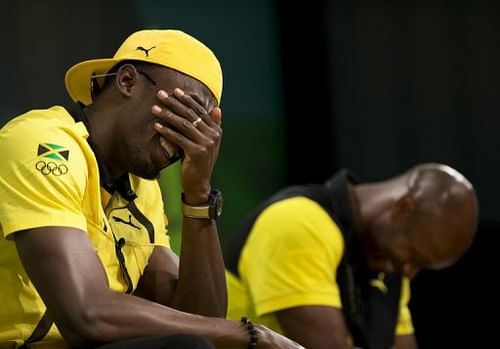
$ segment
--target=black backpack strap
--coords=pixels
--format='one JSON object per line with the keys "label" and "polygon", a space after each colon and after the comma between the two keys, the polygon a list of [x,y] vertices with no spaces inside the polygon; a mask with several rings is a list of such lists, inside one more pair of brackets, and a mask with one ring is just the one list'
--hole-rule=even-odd
{"label": "black backpack strap", "polygon": [[[344,238],[345,246],[344,255],[337,271],[337,282],[339,286],[344,315],[354,344],[365,349],[387,349],[392,347],[394,343],[394,334],[398,317],[400,295],[401,289],[401,276],[393,274],[374,272],[367,270],[364,263],[359,238],[355,233],[352,224],[352,215],[349,194],[349,183],[359,183],[357,176],[348,170],[341,172],[327,181],[323,190],[314,193],[316,200],[330,215],[339,227]],[[374,280],[380,288],[373,287]]]}
{"label": "black backpack strap", "polygon": [[26,349],[30,348],[30,344],[42,340],[46,336],[54,322],[47,309],[44,314],[35,328],[30,336],[25,340],[24,344],[19,347],[19,349]]}

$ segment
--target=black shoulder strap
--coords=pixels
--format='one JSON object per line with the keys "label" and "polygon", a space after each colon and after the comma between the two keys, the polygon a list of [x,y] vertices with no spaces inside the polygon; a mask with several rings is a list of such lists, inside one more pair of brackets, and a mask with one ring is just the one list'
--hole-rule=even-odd
{"label": "black shoulder strap", "polygon": [[343,235],[345,244],[344,255],[337,270],[337,282],[339,286],[345,319],[355,346],[367,349],[390,349],[394,343],[394,335],[398,316],[401,287],[401,275],[368,271],[363,262],[359,239],[352,227],[352,212],[349,196],[349,182],[357,183],[356,177],[348,171],[344,171],[333,177],[326,183],[322,191],[315,193],[316,200],[329,214],[339,227]]}
{"label": "black shoulder strap", "polygon": [[35,328],[30,336],[25,340],[24,344],[19,347],[19,349],[27,349],[30,347],[29,344],[42,340],[46,336],[54,322],[47,309],[44,314]]}

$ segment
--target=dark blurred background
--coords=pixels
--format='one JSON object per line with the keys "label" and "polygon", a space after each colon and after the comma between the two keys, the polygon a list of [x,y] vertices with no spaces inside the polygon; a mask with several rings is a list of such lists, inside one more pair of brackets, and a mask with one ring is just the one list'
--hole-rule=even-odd
{"label": "dark blurred background", "polygon": [[[349,167],[366,181],[379,180],[399,173],[419,162],[441,162],[451,165],[466,175],[476,187],[480,199],[481,217],[477,238],[473,246],[458,264],[443,271],[421,273],[412,285],[412,308],[417,337],[421,348],[463,348],[496,347],[495,320],[500,307],[494,281],[499,263],[495,258],[499,241],[500,217],[496,198],[500,196],[500,163],[495,152],[500,148],[500,2],[487,0],[425,1],[312,1],[308,3],[278,0],[234,0],[174,2],[147,0],[70,1],[58,0],[0,2],[0,29],[2,78],[0,88],[0,119],[2,123],[25,110],[70,103],[64,89],[63,78],[66,69],[80,60],[111,56],[126,36],[140,28],[178,28],[190,33],[211,47],[220,59],[225,75],[222,105],[225,134],[213,185],[225,191],[225,207],[220,226],[223,245],[227,243],[239,220],[257,203],[282,186],[293,183],[320,182],[342,167]],[[163,171],[161,178],[166,197],[174,248],[178,247],[178,167]]]}

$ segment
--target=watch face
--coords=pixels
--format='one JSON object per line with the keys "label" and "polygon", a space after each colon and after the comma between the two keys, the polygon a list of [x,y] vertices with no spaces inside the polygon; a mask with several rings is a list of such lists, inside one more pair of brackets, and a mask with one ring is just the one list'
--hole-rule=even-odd
{"label": "watch face", "polygon": [[209,205],[210,207],[210,218],[215,219],[221,215],[222,211],[223,201],[223,197],[221,192],[217,190],[213,190],[211,194]]}

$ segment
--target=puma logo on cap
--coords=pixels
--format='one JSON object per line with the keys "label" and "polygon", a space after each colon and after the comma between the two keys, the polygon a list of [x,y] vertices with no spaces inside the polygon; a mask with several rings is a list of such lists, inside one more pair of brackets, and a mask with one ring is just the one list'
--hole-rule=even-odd
{"label": "puma logo on cap", "polygon": [[139,46],[135,49],[141,51],[143,51],[145,53],[146,57],[149,57],[149,51],[150,51],[155,48],[157,47],[155,46],[150,47],[152,48],[147,49],[141,46]]}

